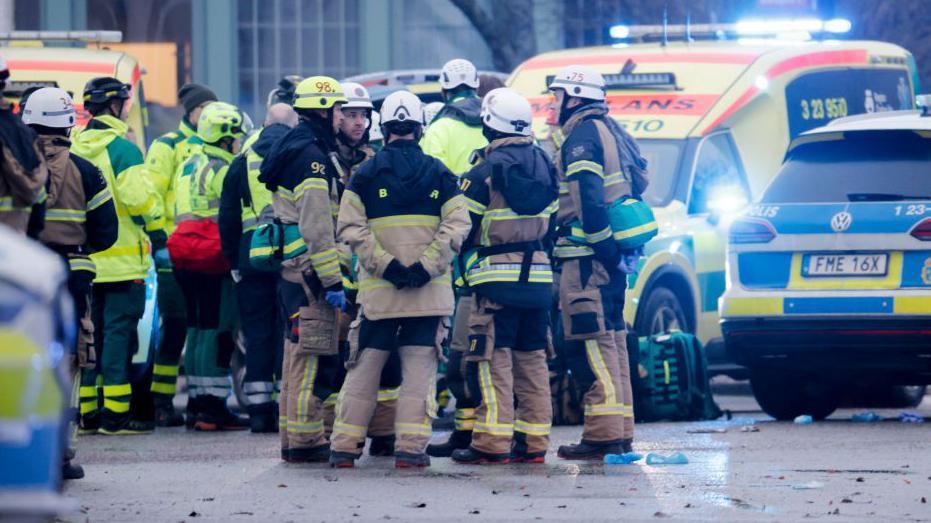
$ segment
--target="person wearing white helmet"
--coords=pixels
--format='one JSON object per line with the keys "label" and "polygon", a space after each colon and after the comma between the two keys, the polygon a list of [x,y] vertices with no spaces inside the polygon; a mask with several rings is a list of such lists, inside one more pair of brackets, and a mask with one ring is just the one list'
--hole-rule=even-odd
{"label": "person wearing white helmet", "polygon": [[427,122],[428,127],[420,144],[424,152],[439,159],[456,175],[461,175],[471,167],[470,159],[473,152],[487,145],[487,141],[482,134],[482,125],[480,117],[481,101],[477,94],[480,83],[478,72],[472,63],[464,59],[455,59],[446,63],[441,70],[439,81],[445,105],[431,121]]}
{"label": "person wearing white helmet", "polygon": [[[76,114],[71,97],[66,91],[56,87],[45,87],[33,92],[22,108],[22,121],[38,133],[38,145],[49,171],[49,193],[45,203],[45,220],[39,239],[46,247],[58,254],[69,267],[68,289],[74,301],[78,335],[75,346],[71,347],[73,376],[79,380],[80,367],[93,363],[93,326],[90,313],[91,285],[95,275],[95,267],[88,254],[108,249],[118,237],[118,222],[115,206],[106,181],[99,169],[89,162],[70,153],[69,133],[76,123]],[[64,479],[77,479],[83,477],[83,469],[78,465],[72,465],[67,456],[74,454],[67,451],[62,471]]]}
{"label": "person wearing white helmet", "polygon": [[429,128],[430,125],[442,109],[443,109],[444,105],[442,102],[432,102],[424,105],[424,122],[425,128]]}
{"label": "person wearing white helmet", "polygon": [[337,231],[339,239],[349,244],[359,259],[360,276],[358,303],[361,307],[358,348],[340,395],[331,443],[330,464],[335,467],[353,467],[365,437],[365,429],[375,410],[380,375],[394,350],[400,355],[402,377],[396,416],[395,466],[399,468],[426,467],[430,462],[424,451],[432,433],[431,418],[435,413],[434,394],[437,360],[437,334],[443,317],[451,315],[454,303],[449,267],[469,227],[468,215],[454,175],[438,160],[423,153],[418,143],[423,125],[422,101],[406,90],[390,94],[381,106],[382,129],[387,138],[387,144],[351,178],[340,205]]}
{"label": "person wearing white helmet", "polygon": [[[346,184],[363,163],[374,156],[375,151],[369,144],[375,111],[368,90],[357,82],[340,82],[348,102],[341,107],[343,117],[337,137],[339,163],[342,169],[342,180]],[[381,374],[376,411],[368,428],[368,435],[371,439],[369,454],[373,456],[392,456],[394,451],[394,422],[400,376],[400,362],[395,352]],[[347,358],[349,353],[349,340],[358,339],[359,322],[355,321],[359,311],[356,301],[358,289],[358,277],[353,263],[351,250],[348,245],[342,243],[341,260],[344,288],[347,292],[347,313],[341,317],[340,342],[341,357]],[[324,420],[326,429],[331,430],[335,415],[336,401],[346,375],[345,366],[339,366],[334,380],[333,391],[324,402]]]}
{"label": "person wearing white helmet", "polygon": [[0,148],[9,153],[0,156],[0,223],[35,238],[41,226],[41,204],[45,197],[45,186],[48,175],[47,169],[38,150],[35,132],[29,129],[13,111],[13,104],[2,96],[6,83],[10,75],[5,59],[0,55]]}
{"label": "person wearing white helmet", "polygon": [[558,183],[556,168],[541,149],[535,146],[531,128],[532,112],[529,101],[511,89],[498,87],[484,97],[481,113],[484,133],[490,144],[479,153],[480,162],[462,177],[461,185],[472,223],[459,260],[461,286],[472,291],[471,310],[463,310],[461,299],[458,314],[468,314],[468,351],[463,357],[468,363],[468,383],[474,384],[480,401],[469,448],[452,451],[452,459],[461,464],[543,463],[547,452],[552,415],[546,351],[548,344],[549,311],[553,298],[553,275],[548,254],[552,220],[557,209]]}
{"label": "person wearing white helmet", "polygon": [[584,429],[580,444],[560,446],[557,454],[564,459],[601,459],[605,454],[631,452],[633,436],[633,406],[623,312],[628,273],[635,267],[639,253],[622,248],[609,215],[619,202],[640,197],[646,187],[646,163],[633,139],[610,116],[605,102],[605,81],[601,74],[589,67],[573,65],[561,70],[548,87],[555,95],[556,116],[564,140],[557,156],[561,186],[567,189],[560,194],[558,221],[560,230],[554,251],[557,265],[561,266],[560,293],[562,316],[568,356],[591,370],[591,382],[583,401],[585,408]]}
{"label": "person wearing white helmet", "polygon": [[377,152],[384,146],[384,136],[381,129],[381,116],[377,111],[373,111],[370,116],[370,126],[369,131],[370,135],[369,140],[369,146],[373,148]]}

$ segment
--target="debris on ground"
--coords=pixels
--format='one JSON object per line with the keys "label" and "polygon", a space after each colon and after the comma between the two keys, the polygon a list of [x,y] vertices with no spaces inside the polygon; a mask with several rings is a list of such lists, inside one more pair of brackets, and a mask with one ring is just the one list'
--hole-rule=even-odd
{"label": "debris on ground", "polygon": [[649,453],[646,457],[646,465],[681,465],[688,464],[689,462],[686,456],[682,452],[678,452],[668,455],[664,455],[656,453]]}
{"label": "debris on ground", "polygon": [[812,490],[821,489],[824,487],[824,483],[816,481],[812,481],[810,482],[793,485],[793,490]]}
{"label": "debris on ground", "polygon": [[749,433],[760,432],[760,430],[758,426],[754,425],[749,425],[741,427],[740,432]]}
{"label": "debris on ground", "polygon": [[801,425],[808,425],[813,423],[813,417],[810,415],[800,415],[793,420],[794,424]]}
{"label": "debris on ground", "polygon": [[923,423],[924,419],[922,415],[912,412],[902,412],[899,417],[899,420],[903,423]]}
{"label": "debris on ground", "polygon": [[687,434],[713,434],[726,433],[729,431],[725,428],[700,428],[698,429],[687,430]]}
{"label": "debris on ground", "polygon": [[855,422],[869,423],[882,421],[883,418],[874,412],[870,411],[854,414],[850,419]]}

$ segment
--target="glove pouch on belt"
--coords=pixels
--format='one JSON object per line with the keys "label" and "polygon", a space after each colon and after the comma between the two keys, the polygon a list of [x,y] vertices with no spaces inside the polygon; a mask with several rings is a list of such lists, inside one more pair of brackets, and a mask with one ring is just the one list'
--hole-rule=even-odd
{"label": "glove pouch on belt", "polygon": [[476,298],[469,319],[469,344],[465,360],[469,362],[491,361],[495,343],[494,312],[501,307],[486,299]]}
{"label": "glove pouch on belt", "polygon": [[302,350],[314,355],[333,355],[338,354],[338,341],[335,309],[321,301],[316,301],[299,309],[299,345]]}

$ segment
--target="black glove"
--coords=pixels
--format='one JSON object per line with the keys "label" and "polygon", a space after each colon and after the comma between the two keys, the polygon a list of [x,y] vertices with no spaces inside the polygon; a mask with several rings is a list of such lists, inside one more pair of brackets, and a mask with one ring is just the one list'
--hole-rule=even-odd
{"label": "black glove", "polygon": [[431,281],[432,277],[430,275],[425,269],[419,261],[408,268],[409,285],[414,288],[418,288],[422,287]]}
{"label": "black glove", "polygon": [[394,258],[388,265],[382,276],[386,280],[393,284],[397,289],[401,289],[405,287],[409,284],[409,269],[401,264]]}

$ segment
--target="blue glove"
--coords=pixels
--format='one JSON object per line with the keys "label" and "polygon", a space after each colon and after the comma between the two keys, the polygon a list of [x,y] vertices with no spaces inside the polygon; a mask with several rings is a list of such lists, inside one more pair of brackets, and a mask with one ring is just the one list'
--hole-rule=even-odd
{"label": "blue glove", "polygon": [[329,305],[344,312],[346,310],[347,302],[346,295],[344,290],[337,291],[327,291],[325,294],[325,299]]}
{"label": "blue glove", "polygon": [[155,264],[157,269],[172,269],[173,266],[169,254],[168,249],[164,247],[156,250],[153,255]]}
{"label": "blue glove", "polygon": [[617,266],[618,270],[625,274],[634,274],[638,272],[638,266],[643,254],[643,248],[641,247],[632,251],[625,251],[621,256],[621,258]]}

